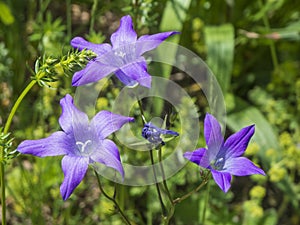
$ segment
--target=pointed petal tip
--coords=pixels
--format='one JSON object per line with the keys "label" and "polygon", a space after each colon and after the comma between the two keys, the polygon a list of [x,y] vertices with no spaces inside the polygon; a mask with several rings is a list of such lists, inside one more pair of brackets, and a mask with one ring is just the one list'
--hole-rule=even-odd
{"label": "pointed petal tip", "polygon": [[266,174],[263,169],[262,169],[258,167],[257,168],[257,174],[259,174],[265,176],[266,176]]}
{"label": "pointed petal tip", "polygon": [[70,94],[66,94],[65,97],[63,97],[60,101],[60,103],[61,105],[65,103],[65,101],[70,102],[68,103],[73,103],[73,99],[71,95]]}
{"label": "pointed petal tip", "polygon": [[212,174],[213,178],[216,183],[224,193],[227,193],[231,186],[231,181],[232,177],[230,173],[217,171],[218,170],[211,169]]}
{"label": "pointed petal tip", "polygon": [[132,19],[130,15],[126,15],[122,17],[121,17],[120,21],[129,20],[133,21],[132,20]]}
{"label": "pointed petal tip", "polygon": [[170,33],[170,37],[172,35],[179,34],[182,32],[176,31],[171,31]]}
{"label": "pointed petal tip", "polygon": [[86,41],[81,37],[74,37],[70,42],[71,46],[76,48],[77,44],[81,42]]}

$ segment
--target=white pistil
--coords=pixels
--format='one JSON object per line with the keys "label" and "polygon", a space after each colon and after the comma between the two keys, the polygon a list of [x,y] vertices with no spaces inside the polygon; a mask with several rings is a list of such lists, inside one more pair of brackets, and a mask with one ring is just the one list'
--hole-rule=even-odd
{"label": "white pistil", "polygon": [[91,140],[87,140],[87,141],[83,143],[84,142],[77,141],[76,144],[77,146],[81,146],[80,149],[81,152],[83,153],[85,151],[85,147],[90,143],[91,143]]}

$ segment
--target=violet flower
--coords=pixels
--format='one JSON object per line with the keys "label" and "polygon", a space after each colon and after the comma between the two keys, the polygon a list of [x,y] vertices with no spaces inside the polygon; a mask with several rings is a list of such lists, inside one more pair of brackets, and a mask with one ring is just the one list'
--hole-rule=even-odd
{"label": "violet flower", "polygon": [[98,113],[89,121],[88,116],[76,108],[70,95],[66,95],[60,102],[62,109],[62,113],[59,119],[59,123],[63,131],[58,131],[49,136],[49,137],[37,140],[26,140],[21,143],[17,149],[20,153],[29,154],[40,157],[64,155],[62,162],[62,168],[64,175],[64,180],[60,188],[61,195],[64,200],[68,199],[74,190],[79,184],[85,175],[89,164],[96,162],[101,163],[116,170],[124,177],[124,171],[122,166],[118,149],[114,142],[105,138],[112,133],[120,129],[125,123],[133,121],[133,118],[123,116],[112,113],[108,111],[101,111]]}
{"label": "violet flower", "polygon": [[265,175],[264,171],[256,166],[248,159],[241,156],[245,151],[251,138],[253,135],[255,130],[254,125],[248,126],[244,128],[232,135],[224,142],[220,125],[216,119],[211,114],[207,114],[204,121],[204,134],[207,146],[207,149],[203,148],[199,148],[192,152],[188,152],[184,153],[184,157],[196,164],[211,171],[213,178],[219,187],[225,192],[229,191],[232,175],[239,176],[245,176],[255,174]]}
{"label": "violet flower", "polygon": [[158,33],[153,35],[143,35],[137,39],[137,35],[133,28],[132,18],[128,15],[121,18],[120,25],[117,31],[111,35],[111,40],[112,46],[106,43],[102,44],[95,44],[87,41],[80,37],[76,37],[71,40],[71,46],[80,50],[87,49],[92,51],[98,56],[90,61],[84,69],[75,73],[72,80],[72,86],[78,86],[97,81],[112,73],[114,73],[121,82],[128,86],[134,86],[138,84],[150,88],[151,86],[151,77],[147,71],[147,64],[145,58],[141,55],[146,52],[154,49],[163,41],[170,36],[177,33],[173,31],[169,32]]}
{"label": "violet flower", "polygon": [[159,128],[151,123],[151,122],[145,124],[142,130],[142,136],[146,139],[151,143],[156,144],[160,144],[164,145],[165,144],[161,137],[159,136],[164,135],[171,135],[176,136],[180,135],[176,132],[171,130],[167,130],[165,129]]}

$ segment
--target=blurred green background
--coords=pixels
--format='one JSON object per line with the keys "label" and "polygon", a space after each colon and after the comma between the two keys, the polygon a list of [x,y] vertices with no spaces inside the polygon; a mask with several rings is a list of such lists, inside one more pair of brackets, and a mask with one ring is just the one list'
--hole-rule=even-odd
{"label": "blurred green background", "polygon": [[[71,49],[69,42],[75,36],[81,36],[95,43],[109,42],[109,38],[119,25],[119,21],[122,16],[128,14],[132,16],[138,35],[173,30],[181,31],[180,35],[170,40],[191,50],[204,59],[214,73],[219,82],[226,100],[227,114],[227,136],[247,125],[256,123],[256,133],[246,152],[247,156],[263,167],[268,176],[237,177],[233,179],[232,187],[226,195],[212,181],[208,205],[206,211],[206,224],[239,224],[296,225],[300,224],[299,204],[300,196],[300,9],[300,2],[291,0],[219,0],[215,1],[201,0],[105,0],[101,1],[83,0],[0,0],[0,126],[3,126],[14,101],[29,82],[36,59],[42,55],[57,56],[62,55]],[[63,178],[60,166],[60,158],[37,158],[26,156],[20,156],[9,162],[7,169],[7,190],[8,220],[9,224],[122,224],[120,217],[113,213],[113,205],[102,197],[92,172],[88,174],[66,203],[60,198],[59,187]],[[67,93],[72,93],[71,77],[62,76],[58,81],[52,84],[50,88],[36,86],[22,103],[11,128],[15,147],[21,140],[42,138],[59,129],[57,121],[60,114],[59,100]],[[130,187],[118,185],[118,200],[128,216],[138,224],[157,224],[160,220],[160,209],[154,186],[146,187]],[[206,192],[203,190],[176,206],[175,217],[170,224],[201,224]],[[200,177],[198,167],[189,164],[168,181],[173,197],[179,196],[196,187]],[[194,87],[190,80],[174,80],[190,94],[198,107],[201,122],[208,107],[201,91]],[[99,109],[109,109],[111,103],[118,94],[119,88],[110,83],[98,100]],[[135,155],[129,151],[127,158],[140,161],[146,160],[143,155]],[[104,180],[106,190],[112,191],[113,183]],[[149,109],[150,116],[159,109]],[[200,138],[199,147],[204,146],[205,142]],[[163,75],[172,77],[170,72]],[[172,143],[166,147],[172,149]],[[187,117],[191,112],[185,111]]]}

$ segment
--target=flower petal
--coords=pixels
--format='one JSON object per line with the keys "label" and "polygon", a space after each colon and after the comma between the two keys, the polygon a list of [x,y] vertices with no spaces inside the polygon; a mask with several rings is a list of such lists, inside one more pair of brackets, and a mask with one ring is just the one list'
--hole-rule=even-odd
{"label": "flower petal", "polygon": [[59,119],[59,123],[62,129],[68,134],[72,133],[76,134],[78,132],[76,131],[81,131],[88,126],[89,122],[89,120],[86,114],[77,109],[73,102],[73,99],[68,93],[65,97],[60,100],[60,104],[62,108],[62,113]]}
{"label": "flower petal", "polygon": [[71,40],[71,46],[80,50],[87,49],[92,51],[98,55],[99,56],[111,50],[111,45],[106,43],[102,44],[97,44],[89,42],[84,39],[80,37],[76,37]]}
{"label": "flower petal", "polygon": [[226,151],[226,157],[227,159],[232,157],[233,158],[241,156],[245,151],[251,138],[253,135],[255,130],[255,126],[253,125],[252,125],[242,129],[229,137],[225,142],[224,147],[223,145],[222,151]]}
{"label": "flower petal", "polygon": [[29,154],[40,157],[53,156],[63,155],[67,154],[72,151],[73,147],[68,137],[64,132],[60,131],[56,132],[55,132],[51,135],[49,137],[37,140],[26,140],[20,143],[20,144],[17,148],[18,151],[23,154]]}
{"label": "flower petal", "polygon": [[244,157],[239,157],[237,158],[231,158],[227,160],[226,161],[224,166],[225,170],[224,171],[236,176],[245,176],[254,174],[258,174],[265,175],[264,171],[258,167],[253,164],[250,160]]}
{"label": "flower petal", "polygon": [[218,153],[222,145],[224,140],[223,136],[221,132],[221,127],[218,121],[212,115],[207,113],[204,122],[204,134],[206,142],[208,149],[208,161],[210,161],[214,160]]}
{"label": "flower petal", "polygon": [[72,78],[72,86],[79,86],[90,83],[95,82],[96,82],[107,76],[117,70],[118,69],[110,64],[104,64],[98,61],[98,59],[102,59],[105,58],[103,57],[110,54],[106,54],[101,57],[92,60],[87,64],[85,68],[79,71],[75,72]]}
{"label": "flower petal", "polygon": [[232,178],[230,173],[224,172],[220,172],[216,170],[211,169],[212,174],[213,178],[217,184],[222,190],[222,191],[226,193],[229,189],[231,185],[230,182],[231,182],[231,178]]}
{"label": "flower petal", "polygon": [[62,184],[61,185],[60,190],[63,200],[67,200],[74,190],[77,187],[84,177],[86,173],[88,166],[89,162],[89,158],[87,157],[83,157],[65,156],[62,160],[62,168],[64,175],[64,180]]}
{"label": "flower petal", "polygon": [[97,162],[101,163],[118,171],[122,177],[123,179],[124,177],[124,172],[122,164],[120,158],[119,151],[117,147],[113,141],[106,139],[101,142],[101,147],[97,150],[91,155],[91,159],[95,162]]}
{"label": "flower petal", "polygon": [[90,125],[97,131],[97,136],[98,134],[99,139],[103,140],[104,139],[111,134],[116,131],[120,129],[125,123],[132,122],[134,121],[134,118],[130,117],[126,117],[121,115],[115,114],[108,111],[103,110],[96,114],[91,121]]}
{"label": "flower petal", "polygon": [[159,33],[151,35],[144,35],[138,38],[137,42],[136,43],[137,46],[136,47],[137,55],[139,56],[146,52],[151,50],[157,47],[167,38],[172,35],[180,33],[181,32],[172,31],[171,32],[167,32]]}
{"label": "flower petal", "polygon": [[119,80],[128,86],[134,86],[138,83],[143,86],[150,88],[151,86],[151,76],[148,74],[147,69],[147,65],[145,60],[142,56],[141,58],[137,60],[122,67],[117,71],[115,73]]}
{"label": "flower petal", "polygon": [[112,34],[111,37],[111,41],[113,48],[114,49],[126,44],[128,44],[136,42],[137,38],[137,35],[133,28],[133,25],[131,17],[128,15],[123,17],[122,17],[120,21],[120,25],[117,31]]}
{"label": "flower petal", "polygon": [[207,152],[207,149],[203,148],[199,148],[192,152],[185,152],[183,155],[185,158],[194,163],[200,166],[201,166],[200,163],[203,157]]}

